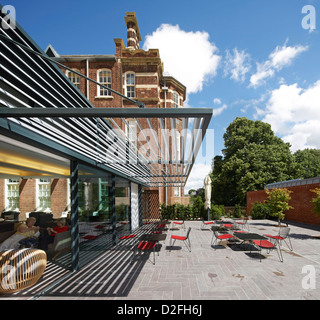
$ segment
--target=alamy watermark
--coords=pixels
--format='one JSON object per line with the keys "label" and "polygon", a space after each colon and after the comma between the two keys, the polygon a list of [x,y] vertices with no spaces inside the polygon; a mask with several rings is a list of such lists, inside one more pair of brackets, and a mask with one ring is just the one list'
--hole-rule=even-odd
{"label": "alamy watermark", "polygon": [[302,18],[301,24],[303,29],[308,30],[311,32],[315,30],[316,28],[316,10],[314,6],[312,5],[306,5],[302,7],[302,9],[301,13],[306,15]]}
{"label": "alamy watermark", "polygon": [[302,279],[301,284],[303,289],[308,290],[312,289],[316,289],[316,271],[314,266],[312,265],[304,265],[301,272],[302,274],[306,274]]}
{"label": "alamy watermark", "polygon": [[16,11],[14,6],[10,5],[6,5],[2,7],[1,12],[2,19],[1,20],[1,26],[4,30],[11,29],[9,28],[15,29],[16,25]]}

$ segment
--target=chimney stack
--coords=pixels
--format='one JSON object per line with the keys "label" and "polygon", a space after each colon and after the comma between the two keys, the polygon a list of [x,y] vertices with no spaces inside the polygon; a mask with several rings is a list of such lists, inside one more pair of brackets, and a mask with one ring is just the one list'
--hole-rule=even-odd
{"label": "chimney stack", "polygon": [[133,50],[135,50],[139,49],[139,41],[141,41],[141,38],[137,20],[136,15],[134,12],[126,12],[125,23],[126,21],[127,29],[127,47]]}

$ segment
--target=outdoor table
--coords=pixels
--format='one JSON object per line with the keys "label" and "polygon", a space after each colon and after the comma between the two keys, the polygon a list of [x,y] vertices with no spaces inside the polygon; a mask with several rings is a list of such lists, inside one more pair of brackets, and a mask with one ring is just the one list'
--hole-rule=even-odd
{"label": "outdoor table", "polygon": [[156,234],[144,234],[141,236],[140,236],[139,240],[144,241],[157,241],[155,242],[164,241],[166,239],[167,235],[168,234],[162,234],[158,233]]}
{"label": "outdoor table", "polygon": [[267,238],[263,236],[256,233],[244,233],[236,232],[232,235],[240,240],[242,240],[242,243],[241,241],[240,245],[247,241],[260,240],[267,240]]}

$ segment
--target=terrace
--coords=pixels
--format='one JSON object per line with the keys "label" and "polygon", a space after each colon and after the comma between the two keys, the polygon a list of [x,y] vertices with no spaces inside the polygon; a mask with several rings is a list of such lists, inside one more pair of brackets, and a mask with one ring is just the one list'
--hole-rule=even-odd
{"label": "terrace", "polygon": [[[81,251],[92,261],[75,273],[63,267],[66,257],[61,257],[53,262],[49,262],[47,268],[39,282],[27,290],[1,297],[0,299],[13,299],[24,300],[28,299],[49,300],[63,299],[74,300],[219,300],[318,300],[320,295],[320,288],[316,284],[314,288],[303,287],[313,283],[306,280],[310,271],[304,271],[305,266],[313,266],[316,278],[319,274],[320,268],[320,257],[318,249],[320,229],[310,229],[307,225],[289,224],[293,252],[282,246],[283,262],[279,261],[277,253],[272,251],[268,254],[263,250],[261,263],[258,252],[253,249],[251,253],[244,251],[235,244],[223,242],[211,246],[212,233],[210,229],[200,230],[201,221],[186,221],[186,228],[191,227],[190,239],[191,243],[191,252],[181,243],[177,243],[170,249],[170,234],[177,234],[184,235],[186,230],[169,228],[166,240],[158,245],[154,266],[151,261],[152,257],[145,254],[131,262],[132,252],[126,247],[113,247],[109,250],[99,252],[105,245],[103,236],[91,242],[96,251]],[[261,234],[278,232],[278,228],[273,220],[249,220],[250,231]],[[140,228],[140,232],[146,232],[152,225],[147,224]],[[317,277],[314,282],[319,283]]]}
{"label": "terrace", "polygon": [[[261,262],[255,251],[251,255],[232,244],[223,243],[216,246],[211,246],[212,230],[201,230],[201,221],[186,221],[186,227],[192,227],[190,235],[192,250],[188,251],[181,243],[169,248],[171,234],[185,235],[186,230],[177,230],[169,228],[165,242],[159,242],[154,266],[147,255],[131,262],[132,253],[129,249],[134,240],[129,238],[123,247],[117,242],[120,236],[115,211],[115,190],[118,181],[125,181],[131,188],[131,229],[138,235],[150,231],[154,223],[143,225],[142,188],[165,186],[183,186],[189,175],[211,119],[212,110],[198,108],[182,110],[148,109],[147,113],[138,101],[132,101],[136,108],[95,109],[56,66],[57,62],[47,57],[18,24],[16,29],[8,28],[0,29],[1,47],[0,116],[1,150],[4,154],[17,155],[16,159],[8,157],[2,163],[1,171],[2,177],[44,177],[71,178],[71,210],[72,250],[53,261],[49,260],[44,273],[38,282],[28,289],[9,295],[2,295],[0,299],[25,300],[75,299],[136,300],[159,300],[268,299],[319,299],[319,288],[306,288],[304,280],[308,274],[304,273],[304,266],[312,266],[318,275],[320,258],[317,250],[319,231],[296,225],[290,225],[294,251],[283,250],[284,262],[280,262],[275,252],[265,255]],[[111,230],[101,230],[98,237],[89,241],[79,241],[81,230],[78,203],[78,178],[88,179],[94,175],[108,180],[111,186],[110,197],[112,204]],[[126,117],[134,119],[140,129],[142,123],[147,124],[153,138],[154,144],[147,138],[133,147],[121,127],[126,127]],[[272,221],[250,221],[250,231],[258,233],[275,233],[278,229]],[[182,132],[182,150],[179,158],[175,137],[179,121]],[[157,135],[159,129],[165,130],[168,122],[173,136],[173,153],[169,147],[169,138],[164,131]],[[34,163],[23,163],[27,156],[33,157]],[[192,127],[190,142],[187,138],[188,127]],[[40,170],[39,165],[45,162],[49,165]],[[93,228],[100,225],[87,223]],[[157,130],[153,130],[156,122]]]}

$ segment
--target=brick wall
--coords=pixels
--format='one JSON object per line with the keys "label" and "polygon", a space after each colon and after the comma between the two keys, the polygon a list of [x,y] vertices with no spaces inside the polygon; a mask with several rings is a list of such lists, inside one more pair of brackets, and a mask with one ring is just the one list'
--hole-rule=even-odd
{"label": "brick wall", "polygon": [[[293,208],[286,212],[286,220],[318,225],[320,225],[320,215],[317,215],[313,210],[313,205],[310,200],[315,197],[314,193],[309,190],[311,189],[320,188],[320,184],[319,183],[315,184],[310,184],[299,186],[294,186],[285,188],[293,192],[291,194],[291,199],[289,203]],[[262,202],[268,197],[263,189],[258,191],[252,191],[247,193],[247,213],[249,216],[252,206],[255,201]]]}
{"label": "brick wall", "polygon": [[19,220],[25,220],[26,218],[26,213],[29,212],[34,211],[36,208],[36,179],[22,179],[20,180],[19,193],[19,205],[20,211]]}
{"label": "brick wall", "polygon": [[52,179],[51,182],[51,207],[52,213],[54,218],[58,218],[61,217],[61,213],[65,211],[67,211],[69,202],[67,189],[68,191],[68,180],[66,179]]}

